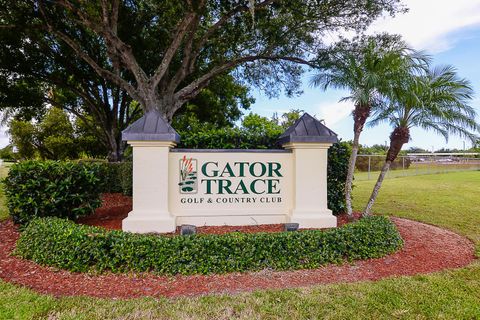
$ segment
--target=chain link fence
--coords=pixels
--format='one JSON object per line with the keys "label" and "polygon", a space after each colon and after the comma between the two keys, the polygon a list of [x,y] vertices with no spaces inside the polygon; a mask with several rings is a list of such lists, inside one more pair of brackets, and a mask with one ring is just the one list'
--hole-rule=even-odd
{"label": "chain link fence", "polygon": [[[385,178],[392,178],[419,175],[434,174],[461,171],[467,171],[480,170],[480,154],[411,154],[413,155],[400,156],[393,162]],[[359,181],[366,180],[376,180],[385,160],[385,155],[358,155],[357,160],[355,174],[355,180]]]}

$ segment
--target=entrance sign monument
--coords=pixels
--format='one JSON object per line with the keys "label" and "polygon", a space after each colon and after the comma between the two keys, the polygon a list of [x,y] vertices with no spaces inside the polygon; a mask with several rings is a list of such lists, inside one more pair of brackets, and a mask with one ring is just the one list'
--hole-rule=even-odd
{"label": "entrance sign monument", "polygon": [[279,143],[284,149],[275,150],[253,149],[212,150],[200,149],[175,149],[176,144],[180,141],[180,137],[158,112],[149,112],[122,132],[122,139],[133,147],[133,209],[122,223],[122,230],[141,233],[156,232],[173,232],[178,225],[189,224],[198,226],[211,225],[246,225],[288,223],[299,223],[299,228],[323,228],[336,227],[336,219],[327,207],[327,151],[332,144],[338,141],[336,134],[314,118],[306,113],[280,136]]}

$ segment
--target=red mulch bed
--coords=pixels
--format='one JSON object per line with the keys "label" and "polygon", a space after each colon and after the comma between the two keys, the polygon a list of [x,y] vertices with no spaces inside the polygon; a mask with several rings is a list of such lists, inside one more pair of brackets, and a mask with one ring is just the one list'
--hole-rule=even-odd
{"label": "red mulch bed", "polygon": [[[87,225],[105,227],[103,228],[121,230],[122,220],[126,218],[128,214],[132,209],[132,198],[118,193],[114,193],[110,194],[102,194],[102,206],[95,211],[95,213],[87,217],[81,218],[76,222]],[[242,232],[246,233],[265,232],[279,232],[284,231],[284,224],[266,224],[264,225],[242,226],[204,226],[195,228],[198,234],[223,234],[231,232]],[[337,216],[338,225],[340,226],[349,222],[346,215]],[[358,220],[360,217],[360,213],[354,213],[354,220]],[[180,234],[180,227],[178,227],[175,233]]]}
{"label": "red mulch bed", "polygon": [[[146,296],[164,296],[171,297],[240,292],[261,289],[274,289],[300,287],[339,282],[351,282],[365,280],[378,280],[386,277],[435,272],[445,269],[462,267],[475,260],[473,243],[458,234],[436,227],[400,218],[393,218],[405,242],[405,246],[401,251],[383,258],[366,260],[342,265],[331,265],[311,270],[277,271],[266,270],[258,272],[236,273],[216,275],[175,276],[171,277],[148,274],[116,274],[108,273],[101,275],[74,273],[49,267],[44,267],[30,261],[11,256],[12,251],[19,236],[17,229],[10,220],[0,223],[0,278],[12,283],[28,287],[41,293],[59,296],[84,295],[98,297],[121,298],[132,298]],[[131,203],[128,197],[117,195],[105,195],[104,200],[111,200],[96,212],[97,225],[102,225],[109,228],[120,228],[119,221],[131,210]],[[233,227],[230,231],[240,230],[253,232],[251,228]],[[253,231],[273,231],[271,226],[259,228]],[[90,217],[81,221],[92,224],[96,220]],[[345,217],[341,217],[339,223],[345,223]]]}
{"label": "red mulch bed", "polygon": [[83,224],[103,227],[109,229],[116,229],[121,230],[121,226],[122,220],[126,218],[128,214],[132,209],[132,198],[119,193],[114,193],[110,194],[102,194],[102,206],[95,211],[95,213],[89,216],[79,219],[78,222]]}

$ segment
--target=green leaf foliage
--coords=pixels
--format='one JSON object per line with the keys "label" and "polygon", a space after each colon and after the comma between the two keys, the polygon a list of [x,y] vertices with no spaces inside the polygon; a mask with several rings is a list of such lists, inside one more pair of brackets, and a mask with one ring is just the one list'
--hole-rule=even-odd
{"label": "green leaf foliage", "polygon": [[15,154],[13,150],[13,146],[10,144],[4,147],[5,148],[0,149],[0,159],[6,160],[7,161],[11,161],[15,160]]}
{"label": "green leaf foliage", "polygon": [[219,129],[203,130],[195,132],[181,132],[181,141],[178,148],[207,149],[279,149],[280,147],[277,143],[277,137],[282,133],[280,132],[269,136],[261,132],[253,131],[241,128],[223,128]]}
{"label": "green leaf foliage", "polygon": [[50,216],[75,219],[93,212],[101,203],[100,199],[101,185],[99,175],[100,170],[98,164],[90,163],[60,162],[54,161],[26,161],[13,165],[10,169],[7,177],[4,181],[6,199],[9,212],[15,223],[24,224],[36,217],[45,217]]}
{"label": "green leaf foliage", "polygon": [[268,268],[278,270],[301,269],[315,268],[330,263],[338,263],[360,259],[377,258],[394,252],[403,246],[403,242],[394,224],[387,217],[369,217],[336,229],[272,233],[233,233],[222,235],[165,236],[157,235],[141,235],[118,231],[110,231],[102,228],[80,225],[68,220],[50,217],[33,219],[23,231],[17,243],[16,254],[26,259],[32,260],[38,263],[78,272],[92,271],[141,272],[151,271],[160,274],[204,274],[248,271]]}
{"label": "green leaf foliage", "polygon": [[133,171],[132,162],[98,162],[99,166],[99,172],[98,176],[101,182],[101,193],[122,193],[125,195],[130,196],[132,195],[133,179]]}
{"label": "green leaf foliage", "polygon": [[328,151],[327,176],[327,204],[329,209],[335,214],[346,212],[345,191],[345,186],[348,169],[349,158],[351,153],[351,147],[349,143],[345,142],[339,142],[331,146]]}
{"label": "green leaf foliage", "polygon": [[73,159],[78,156],[79,150],[77,143],[77,139],[74,135],[74,129],[66,112],[58,108],[53,107],[48,110],[43,118],[39,121],[34,122],[30,121],[23,121],[14,119],[9,122],[9,128],[8,132],[11,138],[11,141],[18,151],[18,158],[25,159],[31,159],[37,157],[44,159],[60,160]]}

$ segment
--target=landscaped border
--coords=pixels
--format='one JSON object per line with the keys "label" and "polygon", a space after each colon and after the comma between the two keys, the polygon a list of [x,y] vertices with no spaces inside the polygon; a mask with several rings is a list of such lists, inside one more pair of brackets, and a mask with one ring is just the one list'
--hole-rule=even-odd
{"label": "landscaped border", "polygon": [[159,274],[204,274],[251,271],[266,269],[280,270],[311,269],[330,263],[340,263],[345,260],[356,260],[381,257],[394,252],[402,247],[403,242],[394,224],[386,217],[377,216],[365,218],[338,228],[326,230],[305,230],[294,232],[262,233],[232,233],[221,235],[164,236],[152,235],[142,235],[77,224],[71,221],[52,217],[33,219],[22,232],[17,244],[16,254],[39,263],[72,271],[85,271],[142,272],[152,271]]}
{"label": "landscaped border", "polygon": [[358,261],[351,264],[331,265],[316,269],[289,271],[268,271],[214,275],[176,276],[172,277],[149,274],[131,274],[127,275],[107,273],[102,275],[69,272],[49,267],[43,267],[33,262],[12,256],[19,233],[10,221],[0,223],[0,278],[12,283],[26,286],[41,293],[62,296],[83,295],[107,298],[132,298],[146,296],[158,297],[163,296],[171,297],[226,293],[232,293],[262,289],[273,289],[302,287],[330,283],[381,279],[386,277],[435,272],[445,269],[465,267],[475,259],[473,243],[464,237],[450,231],[433,226],[400,218],[392,218],[406,244],[399,252],[382,258]]}

